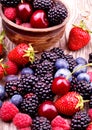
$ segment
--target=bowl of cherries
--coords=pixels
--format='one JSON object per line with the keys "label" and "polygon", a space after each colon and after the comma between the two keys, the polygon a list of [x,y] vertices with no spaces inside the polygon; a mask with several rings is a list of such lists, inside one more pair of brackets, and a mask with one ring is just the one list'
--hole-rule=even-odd
{"label": "bowl of cherries", "polygon": [[61,2],[62,1],[50,0],[11,0],[1,0],[0,3],[1,12],[0,12],[2,19],[2,24],[7,36],[12,42],[17,44],[21,42],[31,43],[35,50],[36,50],[39,52],[41,52],[50,47],[54,44],[63,36],[65,29],[67,23],[69,19],[69,10],[66,4]]}

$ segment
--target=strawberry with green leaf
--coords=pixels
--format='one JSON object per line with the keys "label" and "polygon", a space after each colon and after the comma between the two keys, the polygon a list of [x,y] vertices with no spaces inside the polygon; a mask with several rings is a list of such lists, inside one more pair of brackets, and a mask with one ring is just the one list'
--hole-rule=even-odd
{"label": "strawberry with green leaf", "polygon": [[29,44],[23,43],[21,43],[18,45],[12,50],[8,53],[8,57],[10,61],[14,62],[18,65],[20,66],[24,66],[29,62],[33,62],[34,61],[35,53],[33,47]]}
{"label": "strawberry with green leaf", "polygon": [[90,32],[87,28],[84,22],[82,21],[84,20],[81,21],[79,26],[74,25],[74,27],[70,30],[68,42],[68,48],[73,51],[76,51],[82,48],[88,44],[91,38],[90,33]]}
{"label": "strawberry with green leaf", "polygon": [[60,114],[62,114],[66,115],[71,116],[77,112],[78,111],[82,109],[83,109],[84,103],[83,99],[81,95],[77,93],[72,91],[73,92],[69,92],[55,101],[55,106]]}

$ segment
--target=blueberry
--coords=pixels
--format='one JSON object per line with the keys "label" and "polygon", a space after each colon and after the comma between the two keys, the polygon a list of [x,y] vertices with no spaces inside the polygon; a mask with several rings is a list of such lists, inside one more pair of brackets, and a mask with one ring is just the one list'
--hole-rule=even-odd
{"label": "blueberry", "polygon": [[5,89],[1,84],[0,86],[0,99],[3,99],[5,96]]}
{"label": "blueberry", "polygon": [[90,76],[86,73],[80,73],[77,77],[78,80],[84,80],[88,82],[90,81]]}
{"label": "blueberry", "polygon": [[27,74],[34,74],[34,72],[31,68],[27,67],[25,68],[23,68],[20,73],[22,74],[20,75]]}
{"label": "blueberry", "polygon": [[2,106],[2,101],[0,99],[0,109]]}
{"label": "blueberry", "polygon": [[67,68],[68,70],[69,66],[68,62],[64,59],[57,59],[55,63],[55,65],[56,69],[65,68]]}
{"label": "blueberry", "polygon": [[[77,76],[81,73],[86,73],[87,71],[87,67],[83,67],[82,69],[82,66],[84,65],[80,64],[76,66],[75,67],[73,70],[74,72],[75,70],[74,75]],[[77,71],[77,69],[78,69],[78,70]]]}
{"label": "blueberry", "polygon": [[70,76],[69,79],[70,82],[72,80],[72,76],[71,75],[70,77],[71,73],[68,69],[64,68],[61,69],[58,69],[54,76],[54,78],[61,76],[62,76],[66,78],[68,76]]}
{"label": "blueberry", "polygon": [[13,95],[10,100],[11,102],[17,106],[21,103],[23,99],[21,95],[17,94],[15,95]]}
{"label": "blueberry", "polygon": [[16,75],[9,75],[5,77],[5,82],[13,81],[14,80],[18,80],[18,76]]}
{"label": "blueberry", "polygon": [[79,57],[77,58],[76,59],[76,63],[78,64],[82,64],[83,65],[87,64],[87,63],[86,59],[82,58],[83,57]]}

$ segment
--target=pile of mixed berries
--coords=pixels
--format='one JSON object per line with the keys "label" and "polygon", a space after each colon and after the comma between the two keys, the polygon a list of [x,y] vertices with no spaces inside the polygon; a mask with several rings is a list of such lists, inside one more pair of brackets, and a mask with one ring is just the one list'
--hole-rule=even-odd
{"label": "pile of mixed berries", "polygon": [[62,23],[68,15],[68,11],[66,7],[63,3],[59,1],[49,0],[23,0],[25,1],[21,0],[0,0],[1,5],[2,3],[4,14],[7,18],[15,23],[24,27],[33,28],[45,28],[57,25]]}
{"label": "pile of mixed berries", "polygon": [[[92,65],[92,63],[87,63],[87,60],[81,57],[74,59],[72,55],[66,54],[62,49],[58,48],[54,48],[48,51],[43,52],[39,58],[35,55],[34,50],[32,46],[24,43],[20,43],[20,44],[10,51],[7,56],[8,61],[7,62],[7,66],[1,64],[0,69],[0,79],[4,79],[4,85],[0,85],[0,117],[2,121],[8,122],[12,121],[15,126],[16,126],[18,130],[92,130],[92,123],[91,125],[92,119],[92,72],[88,71],[87,67]],[[6,76],[1,75],[4,70]],[[89,108],[87,110],[85,107],[86,103]],[[5,100],[8,99],[8,101]]]}

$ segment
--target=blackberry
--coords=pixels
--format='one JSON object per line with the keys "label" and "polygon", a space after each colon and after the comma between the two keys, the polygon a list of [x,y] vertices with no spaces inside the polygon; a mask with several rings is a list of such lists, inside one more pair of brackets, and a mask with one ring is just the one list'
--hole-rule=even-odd
{"label": "blackberry", "polygon": [[[25,74],[27,75],[23,75],[20,77],[20,81],[22,85],[22,86],[24,89],[25,90],[21,92],[25,94],[32,92],[33,87],[36,83],[38,80],[39,79],[35,76],[30,74]],[[18,86],[18,89],[21,89],[21,86]]]}
{"label": "blackberry", "polygon": [[77,81],[76,88],[75,86],[72,90],[77,92],[81,94],[80,95],[84,98],[82,99],[89,99],[92,91],[92,86],[91,88],[90,82],[88,82],[84,80],[79,80],[81,81]]}
{"label": "blackberry", "polygon": [[89,104],[89,108],[92,108],[92,96],[91,94]]}
{"label": "blackberry", "polygon": [[38,67],[35,69],[35,75],[40,77],[44,77],[44,75],[48,73],[48,72],[53,73],[53,64],[47,60],[44,60],[43,62],[36,66]]}
{"label": "blackberry", "polygon": [[56,5],[51,8],[48,12],[48,19],[51,27],[52,26],[57,25],[63,22],[66,17],[67,17],[68,13],[67,9],[63,3],[59,5],[59,4]]}
{"label": "blackberry", "polygon": [[71,85],[71,91],[73,91],[77,84],[77,78],[74,76],[72,76]]}
{"label": "blackberry", "polygon": [[36,9],[42,9],[46,11],[47,11],[51,8],[52,8],[54,2],[52,1],[54,0],[34,0],[33,3],[33,7]]}
{"label": "blackberry", "polygon": [[52,62],[53,66],[57,58],[58,60],[59,56],[54,52],[48,51],[44,51],[46,52],[43,52],[41,56],[41,60],[43,60],[43,61],[47,59],[48,59],[48,61]]}
{"label": "blackberry", "polygon": [[69,54],[65,55],[65,59],[68,61],[69,65],[69,70],[72,71],[73,71],[74,68],[77,64],[75,60],[72,55],[67,55]]}
{"label": "blackberry", "polygon": [[6,82],[5,86],[5,90],[7,94],[8,97],[11,97],[16,94],[19,94],[18,87],[19,83],[20,84],[19,80],[14,80],[12,81]]}
{"label": "blackberry", "polygon": [[39,82],[36,83],[35,87],[33,87],[33,93],[34,93],[38,96],[39,100],[40,103],[47,100],[53,100],[54,96],[54,95],[51,90],[51,86],[50,85],[46,85],[45,83],[39,81]]}
{"label": "blackberry", "polygon": [[45,77],[41,77],[40,80],[41,81],[47,84],[47,85],[51,85],[53,81],[53,75],[49,73],[45,75],[43,76]]}
{"label": "blackberry", "polygon": [[37,110],[39,103],[37,95],[33,94],[33,95],[27,97],[23,99],[22,103],[20,105],[20,111],[24,113],[28,114],[32,117],[34,117],[37,112]]}
{"label": "blackberry", "polygon": [[90,119],[86,111],[80,111],[76,113],[73,117],[71,121],[71,130],[86,130],[87,127],[90,122]]}
{"label": "blackberry", "polygon": [[51,127],[50,122],[47,118],[43,117],[39,117],[37,116],[34,120],[33,118],[32,129],[33,130],[51,130]]}
{"label": "blackberry", "polygon": [[20,2],[21,4],[21,0],[0,0],[0,3],[4,6],[12,7],[16,7]]}

